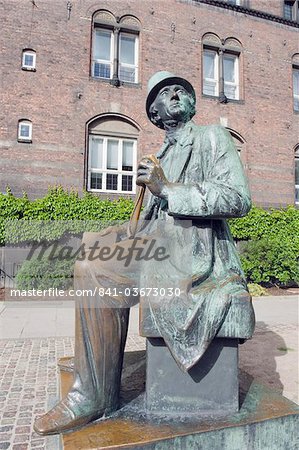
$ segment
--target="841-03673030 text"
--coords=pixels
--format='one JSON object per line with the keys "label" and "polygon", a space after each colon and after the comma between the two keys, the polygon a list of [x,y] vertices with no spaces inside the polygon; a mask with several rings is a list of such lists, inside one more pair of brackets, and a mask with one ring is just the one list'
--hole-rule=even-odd
{"label": "841-03673030 text", "polygon": [[161,287],[157,288],[153,287],[142,288],[136,287],[128,287],[121,290],[114,288],[109,288],[105,289],[103,288],[99,288],[97,294],[100,296],[106,296],[106,295],[115,297],[120,296],[137,296],[152,296],[167,297],[180,296],[181,292],[180,288],[171,288],[173,287],[165,288]]}
{"label": "841-03673030 text", "polygon": [[97,295],[101,297],[106,296],[116,297],[120,296],[131,297],[135,297],[139,296],[143,297],[147,296],[160,297],[168,297],[179,296],[181,293],[181,289],[171,287],[165,288],[161,287],[157,288],[153,287],[142,288],[136,287],[128,287],[121,290],[117,288],[99,288],[98,286],[94,289],[86,289],[82,290],[78,289],[74,290],[74,289],[65,290],[57,288],[39,289],[34,288],[29,290],[11,289],[10,294],[11,297],[65,297],[79,297],[84,295],[93,297]]}

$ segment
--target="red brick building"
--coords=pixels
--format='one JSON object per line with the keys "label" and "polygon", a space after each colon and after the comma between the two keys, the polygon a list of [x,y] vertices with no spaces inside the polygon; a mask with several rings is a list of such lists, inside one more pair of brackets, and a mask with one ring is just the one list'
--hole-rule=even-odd
{"label": "red brick building", "polygon": [[[197,95],[197,114],[194,121],[199,124],[221,123],[229,129],[237,142],[249,180],[254,202],[264,206],[295,204],[295,184],[299,201],[299,1],[267,0],[100,0],[53,0],[46,2],[39,0],[12,0],[0,3],[2,28],[0,37],[1,49],[0,176],[2,192],[8,184],[14,193],[20,195],[25,189],[31,197],[43,196],[49,185],[60,184],[80,190],[87,189],[112,198],[115,194],[130,195],[134,190],[136,164],[142,154],[157,152],[164,135],[147,120],[144,107],[149,77],[158,70],[167,70],[191,80]],[[295,168],[296,154],[298,169],[295,183]]]}

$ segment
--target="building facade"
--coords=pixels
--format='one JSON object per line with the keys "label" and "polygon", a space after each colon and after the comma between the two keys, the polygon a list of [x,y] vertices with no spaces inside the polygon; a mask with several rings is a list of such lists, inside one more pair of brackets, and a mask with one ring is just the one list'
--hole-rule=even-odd
{"label": "building facade", "polygon": [[8,184],[16,196],[26,191],[30,197],[40,197],[52,186],[58,184],[81,192],[85,189],[106,197],[134,195],[137,162],[143,154],[156,153],[163,140],[163,133],[150,123],[145,112],[148,78],[158,70],[167,70],[188,79],[194,86],[197,97],[197,111],[195,122],[201,125],[219,123],[228,128],[236,143],[248,177],[254,203],[258,205],[280,207],[299,201],[299,1],[267,0],[105,0],[52,0],[46,3],[39,0],[0,1],[2,23],[1,42],[0,178],[2,193]]}

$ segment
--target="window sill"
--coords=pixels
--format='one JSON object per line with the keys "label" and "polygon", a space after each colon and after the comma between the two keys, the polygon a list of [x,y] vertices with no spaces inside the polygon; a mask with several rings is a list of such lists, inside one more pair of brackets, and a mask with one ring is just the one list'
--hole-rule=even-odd
{"label": "window sill", "polygon": [[[227,103],[221,103],[224,104],[230,103],[241,104],[245,104],[245,101],[242,99],[231,99],[227,98]],[[215,96],[204,94],[202,94],[202,98],[210,99],[212,100],[219,101],[220,96]]]}
{"label": "window sill", "polygon": [[121,85],[126,87],[133,88],[141,88],[141,83],[135,83],[125,82],[121,82]]}
{"label": "window sill", "polygon": [[26,67],[22,67],[20,68],[24,71],[36,72],[36,68]]}
{"label": "window sill", "polygon": [[108,190],[104,191],[99,189],[88,189],[88,192],[99,194],[105,194],[109,195],[114,194],[119,196],[123,195],[127,195],[134,196],[137,194],[134,192],[124,191]]}
{"label": "window sill", "polygon": [[29,139],[19,138],[16,140],[20,143],[25,143],[30,144],[32,143],[32,139]]}
{"label": "window sill", "polygon": [[[120,85],[116,87],[123,87],[136,88],[141,88],[141,83],[134,83],[123,81],[120,80]],[[91,81],[100,82],[111,85],[113,87],[115,87],[116,86],[113,86],[112,79],[108,79],[104,78],[90,76],[90,79]]]}
{"label": "window sill", "polygon": [[122,198],[134,200],[136,194],[132,193],[122,193],[116,192],[112,193],[99,191],[89,190],[86,191],[88,192],[103,199],[112,200],[116,200],[120,198]]}

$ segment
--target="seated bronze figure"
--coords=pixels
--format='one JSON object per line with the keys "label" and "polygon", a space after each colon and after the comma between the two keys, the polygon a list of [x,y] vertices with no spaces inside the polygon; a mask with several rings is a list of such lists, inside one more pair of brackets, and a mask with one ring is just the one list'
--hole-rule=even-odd
{"label": "seated bronze figure", "polygon": [[[83,261],[77,261],[75,268],[75,289],[102,289],[102,294],[110,287],[118,291],[118,296],[98,295],[94,297],[83,296],[77,299],[75,340],[74,381],[69,393],[49,412],[35,421],[35,430],[41,434],[53,434],[71,430],[101,417],[106,417],[118,408],[121,373],[130,307],[138,302],[140,295],[123,295],[125,289],[145,287],[179,287],[182,296],[174,291],[173,296],[154,295],[142,296],[141,331],[144,336],[159,336],[163,338],[170,352],[182,371],[188,371],[201,359],[213,339],[217,336],[247,339],[253,334],[254,318],[250,297],[226,219],[245,215],[251,207],[250,195],[240,159],[229,132],[219,125],[198,126],[191,120],[195,113],[195,91],[187,80],[163,71],[157,73],[150,79],[146,108],[148,116],[154,125],[165,130],[165,140],[155,158],[144,156],[138,164],[137,184],[148,188],[150,195],[135,235],[139,242],[156,238],[164,244],[171,257],[161,252],[161,259],[142,264],[132,258],[129,265],[119,258],[103,259],[88,258],[88,251]],[[111,227],[100,233],[84,233],[85,246],[92,246],[95,241],[108,243],[112,254],[117,245],[126,255],[132,244],[125,227]]]}

